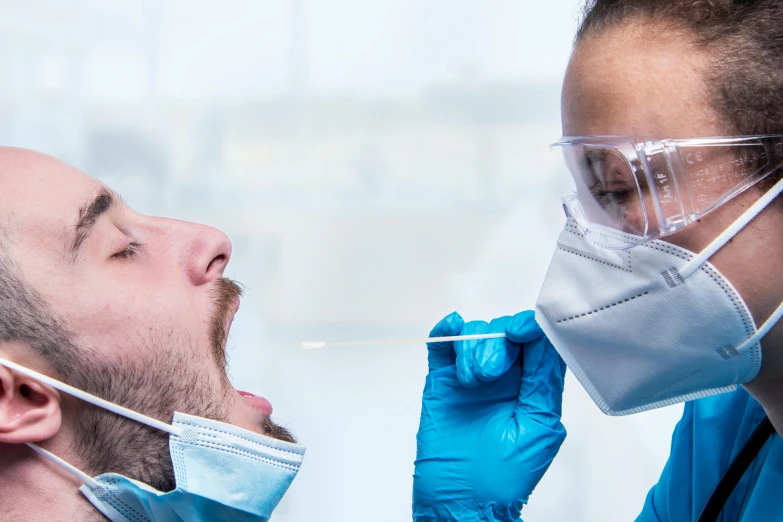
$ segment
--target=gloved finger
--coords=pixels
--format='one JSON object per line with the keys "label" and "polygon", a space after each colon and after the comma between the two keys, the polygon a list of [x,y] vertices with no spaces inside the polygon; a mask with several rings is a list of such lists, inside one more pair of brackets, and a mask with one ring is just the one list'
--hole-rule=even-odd
{"label": "gloved finger", "polygon": [[565,372],[565,364],[550,342],[546,337],[542,337],[525,345],[523,355],[521,388],[517,406],[517,415],[523,415],[547,427],[554,427],[559,424],[562,408],[562,400]]}
{"label": "gloved finger", "polygon": [[533,341],[545,336],[543,332],[538,324],[535,320],[535,313],[531,309],[517,314],[513,318],[506,328],[505,332],[508,339],[516,343],[525,343]]}
{"label": "gloved finger", "polygon": [[[475,356],[476,349],[483,340],[464,340],[454,342],[454,347],[456,354],[457,376],[459,381],[466,387],[476,387],[479,383],[474,370]],[[480,334],[484,333],[488,325],[485,321],[472,321],[465,324],[460,335]]]}
{"label": "gloved finger", "polygon": [[[522,345],[505,338],[497,339],[487,339],[478,343],[474,355],[474,372],[477,379],[484,382],[491,382],[502,376],[517,359]],[[514,319],[510,315],[491,320],[484,333],[505,333]]]}
{"label": "gloved finger", "polygon": [[[453,341],[449,342],[441,342],[427,343],[428,353],[428,365],[429,371],[437,370],[455,364],[456,358]],[[463,328],[464,322],[463,318],[456,312],[453,312],[441,320],[430,332],[429,337],[442,337],[459,335]]]}

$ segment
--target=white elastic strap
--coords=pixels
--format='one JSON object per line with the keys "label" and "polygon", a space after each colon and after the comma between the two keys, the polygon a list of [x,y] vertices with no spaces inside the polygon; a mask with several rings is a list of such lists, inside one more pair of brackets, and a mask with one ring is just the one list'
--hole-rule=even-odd
{"label": "white elastic strap", "polygon": [[182,429],[107,401],[54,379],[7,360],[0,358],[0,366],[5,366],[22,374],[37,380],[69,395],[127,418],[171,434],[178,436],[182,436]]}
{"label": "white elastic strap", "polygon": [[100,484],[91,477],[80,470],[59,457],[33,443],[27,443],[28,446],[39,454],[66,471],[77,477],[86,485],[93,489],[100,487]]}
{"label": "white elastic strap", "polygon": [[750,207],[733,223],[700,253],[680,269],[678,270],[681,276],[686,279],[691,275],[710,259],[714,254],[734,237],[779,195],[783,192],[783,178]]}
{"label": "white elastic strap", "polygon": [[783,316],[783,304],[782,302],[773,313],[756,332],[755,334],[750,337],[735,349],[740,353],[758,343]]}

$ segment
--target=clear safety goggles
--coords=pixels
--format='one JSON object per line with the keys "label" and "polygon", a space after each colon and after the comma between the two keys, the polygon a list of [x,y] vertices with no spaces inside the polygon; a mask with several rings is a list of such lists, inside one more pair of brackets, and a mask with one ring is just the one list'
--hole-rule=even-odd
{"label": "clear safety goggles", "polygon": [[755,136],[667,139],[663,140],[613,136],[565,137],[550,147],[561,150],[576,187],[576,192],[562,199],[566,214],[575,220],[590,241],[605,248],[625,249],[675,233],[762,180],[783,164],[783,135],[760,135]]}

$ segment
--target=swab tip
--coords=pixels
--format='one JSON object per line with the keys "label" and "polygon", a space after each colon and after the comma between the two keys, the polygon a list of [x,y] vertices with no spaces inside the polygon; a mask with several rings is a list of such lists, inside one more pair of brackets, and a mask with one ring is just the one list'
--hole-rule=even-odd
{"label": "swab tip", "polygon": [[302,342],[301,344],[301,348],[305,350],[316,349],[324,348],[327,344],[324,342]]}

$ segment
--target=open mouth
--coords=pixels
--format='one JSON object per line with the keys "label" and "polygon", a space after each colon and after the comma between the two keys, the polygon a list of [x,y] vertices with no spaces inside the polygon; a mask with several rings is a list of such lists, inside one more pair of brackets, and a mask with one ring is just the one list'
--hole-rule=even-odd
{"label": "open mouth", "polygon": [[[245,403],[252,407],[256,411],[265,417],[271,416],[273,409],[272,405],[266,398],[244,391],[237,390],[237,393],[241,396]],[[225,330],[224,346],[226,346],[235,315],[238,311],[240,306],[240,302],[239,298],[236,298],[229,308]]]}

